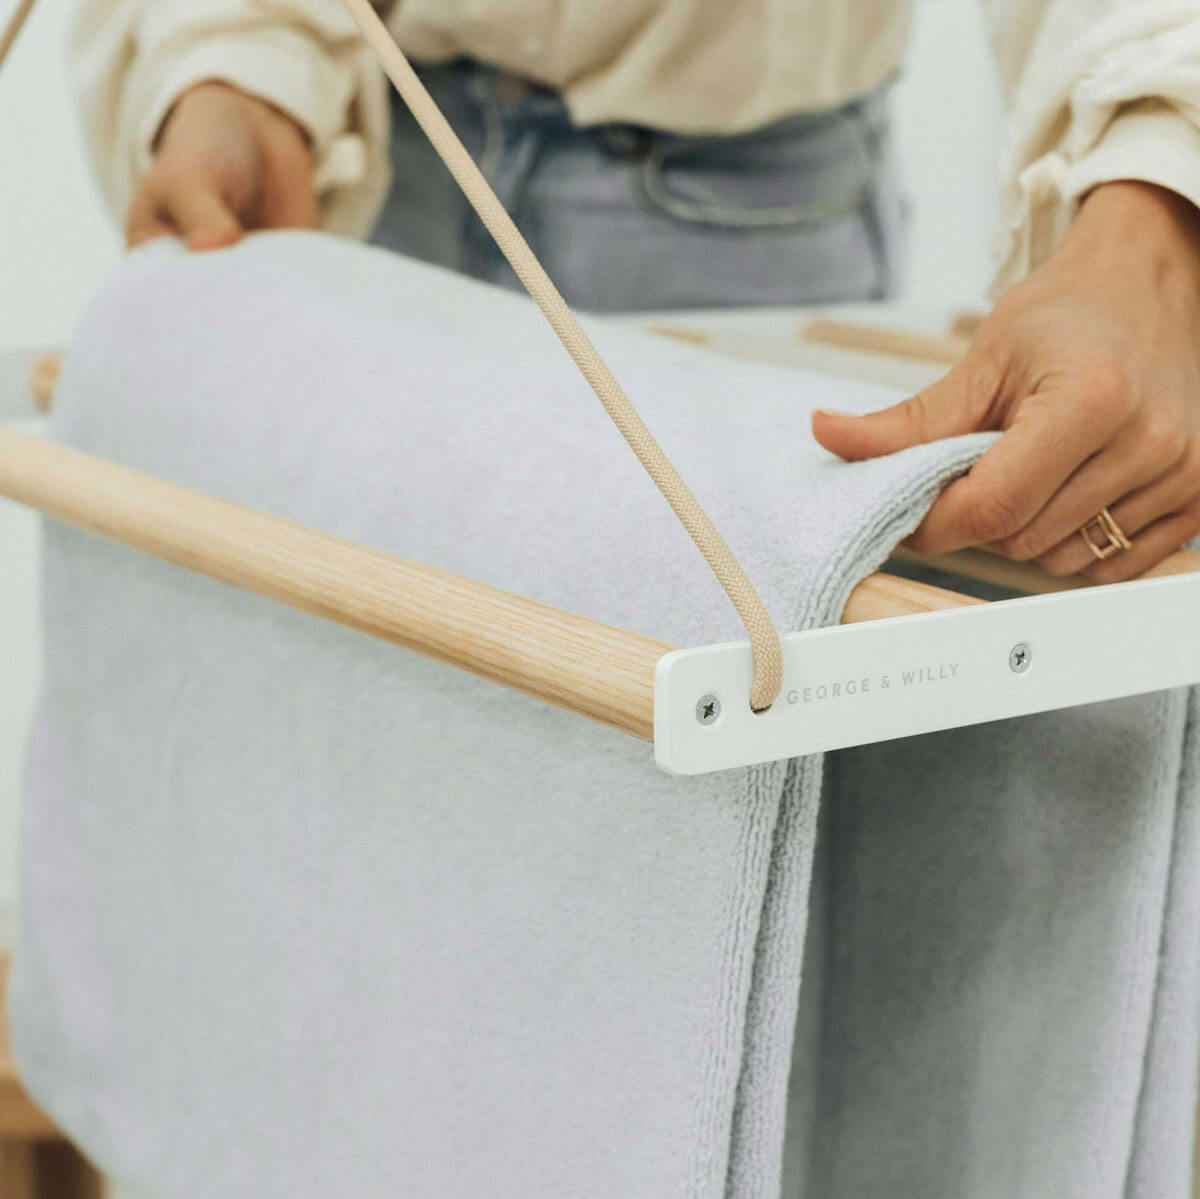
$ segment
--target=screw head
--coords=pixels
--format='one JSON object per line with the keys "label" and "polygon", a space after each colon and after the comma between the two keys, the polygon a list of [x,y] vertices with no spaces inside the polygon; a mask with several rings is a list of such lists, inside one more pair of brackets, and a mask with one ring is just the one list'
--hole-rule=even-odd
{"label": "screw head", "polygon": [[714,725],[721,716],[721,703],[719,697],[713,693],[706,693],[697,702],[695,712],[698,723],[704,726]]}
{"label": "screw head", "polygon": [[1032,649],[1028,642],[1019,642],[1011,650],[1009,656],[1009,665],[1011,670],[1016,673],[1024,673],[1029,667],[1032,660]]}

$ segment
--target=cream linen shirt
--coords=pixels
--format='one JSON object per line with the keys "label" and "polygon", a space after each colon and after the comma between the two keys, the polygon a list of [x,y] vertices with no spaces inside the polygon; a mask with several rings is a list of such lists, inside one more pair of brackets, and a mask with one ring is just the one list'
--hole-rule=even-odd
{"label": "cream linen shirt", "polygon": [[[682,133],[736,133],[800,111],[832,107],[889,80],[901,67],[911,0],[781,0],[771,5],[744,0],[400,0],[379,5],[401,45],[415,60],[436,61],[464,54],[554,87],[579,125],[619,120]],[[338,0],[81,0],[72,38],[72,60],[89,151],[104,193],[117,215],[125,212],[162,120],[180,93],[201,80],[222,79],[287,111],[307,130],[315,150],[324,227],[359,237],[368,230],[386,194],[389,172],[385,81]],[[1080,197],[1097,183],[1124,177],[1170,187],[1200,206],[1200,0],[981,0],[1011,110],[1005,162],[1004,222],[997,241],[999,291],[1046,257],[1063,235]]]}

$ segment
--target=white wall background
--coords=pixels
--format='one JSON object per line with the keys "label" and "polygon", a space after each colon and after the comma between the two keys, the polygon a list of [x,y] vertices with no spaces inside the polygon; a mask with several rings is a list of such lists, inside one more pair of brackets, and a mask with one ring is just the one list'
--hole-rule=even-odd
{"label": "white wall background", "polygon": [[[0,76],[0,354],[18,348],[65,345],[82,306],[120,253],[117,235],[89,178],[75,127],[63,50],[70,2],[43,0]],[[907,291],[921,309],[946,312],[958,305],[977,303],[986,284],[995,207],[997,142],[1000,122],[997,88],[977,7],[962,0],[918,0],[911,49],[897,97],[898,133],[916,216]],[[0,500],[0,906],[13,892],[12,848],[22,744],[35,682],[36,643],[32,518]],[[13,0],[0,0],[0,13],[6,17]]]}
{"label": "white wall background", "polygon": [[[80,309],[106,270],[117,260],[120,245],[89,177],[76,129],[64,52],[68,17],[74,8],[73,0],[40,0],[0,76],[0,352],[17,347],[64,344]],[[14,0],[0,0],[0,14],[6,19]]]}
{"label": "white wall background", "polygon": [[922,309],[949,311],[952,307],[981,303],[991,276],[991,245],[998,214],[999,177],[998,162],[1002,133],[1002,109],[999,83],[983,27],[980,5],[962,0],[916,0],[912,33],[905,69],[895,95],[896,130],[908,188],[915,208],[906,298]]}

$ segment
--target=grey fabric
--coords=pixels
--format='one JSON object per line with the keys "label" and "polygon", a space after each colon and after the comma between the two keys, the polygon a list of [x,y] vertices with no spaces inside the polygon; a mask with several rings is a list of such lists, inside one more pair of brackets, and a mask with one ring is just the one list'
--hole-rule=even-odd
{"label": "grey fabric", "polygon": [[1197,1070],[1197,737],[1187,692],[1166,692],[1130,700],[992,724],[830,755],[821,832],[821,907],[828,915],[810,949],[803,1004],[819,1004],[796,1041],[792,1104],[808,1135],[789,1139],[785,1196],[805,1196],[1054,1196],[1069,1199],[1189,1197]]}
{"label": "grey fabric", "polygon": [[[472,677],[64,528],[46,526],[46,687],[33,750],[22,854],[23,908],[10,1000],[18,1062],[35,1095],[101,1165],[148,1199],[267,1196],[767,1197],[779,1194],[798,994],[806,997],[792,1085],[793,1145],[814,1196],[1052,1194],[1122,1195],[1113,1162],[1170,1199],[1177,1190],[1195,1019],[1192,741],[1180,694],[1065,715],[1029,756],[987,728],[836,757],[809,978],[800,986],[823,763],[816,757],[685,780],[657,773],[648,746]],[[55,417],[66,441],[144,469],[684,646],[737,636],[736,620],[699,558],[527,301],[432,268],[306,234],[257,237],[230,252],[187,258],[168,246],[134,254],[92,309],[69,357]],[[828,459],[807,434],[812,405],[869,408],[892,398],[883,390],[732,361],[592,321],[597,342],[757,583],[782,627],[823,624],[989,439],[962,438],[851,466]],[[1031,1094],[1056,1129],[1021,1121]],[[1059,1186],[1084,1170],[1098,1188]],[[974,1169],[1003,1159],[1003,1181]]]}
{"label": "grey fabric", "polygon": [[[889,124],[886,87],[835,110],[804,114],[737,136],[688,137],[629,126],[575,127],[558,95],[478,64],[462,61],[421,69],[426,84],[569,302],[591,312],[871,299],[893,294],[899,282],[905,217]],[[511,288],[521,286],[405,107],[394,97],[391,152],[396,178],[371,240],[381,246]]]}

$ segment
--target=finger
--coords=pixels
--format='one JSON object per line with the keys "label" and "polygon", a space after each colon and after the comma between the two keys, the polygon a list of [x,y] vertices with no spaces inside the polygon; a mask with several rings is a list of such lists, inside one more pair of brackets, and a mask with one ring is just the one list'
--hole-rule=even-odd
{"label": "finger", "polygon": [[132,248],[159,237],[172,236],[175,231],[169,223],[159,212],[150,189],[144,186],[135,195],[131,203],[126,225],[126,242],[128,247]]}
{"label": "finger", "polygon": [[189,249],[198,250],[214,249],[230,245],[239,240],[242,234],[242,224],[221,194],[219,188],[211,178],[193,171],[172,176],[164,186],[160,205],[186,242]]}
{"label": "finger", "polygon": [[316,227],[318,220],[318,206],[314,190],[309,182],[278,188],[268,198],[263,207],[263,226],[267,228],[288,228],[311,229]]}
{"label": "finger", "polygon": [[907,543],[919,553],[935,554],[1004,540],[1028,525],[1079,466],[1107,443],[1120,423],[1103,419],[1103,411],[1063,394],[1044,393],[1027,400],[1011,426],[966,475],[945,490]]}
{"label": "finger", "polygon": [[[1178,465],[1151,483],[1128,494],[1117,502],[1108,504],[1110,514],[1130,540],[1139,538],[1142,532],[1157,522],[1189,507],[1200,495],[1200,455],[1193,449]],[[1047,572],[1057,576],[1079,573],[1095,563],[1095,559],[1078,530],[1100,510],[1098,506],[1056,545],[1039,557],[1038,563]]]}
{"label": "finger", "polygon": [[1094,582],[1105,583],[1125,581],[1142,574],[1200,534],[1200,501],[1194,501],[1189,505],[1154,522],[1139,532],[1131,547],[1102,562],[1094,561],[1081,572]]}
{"label": "finger", "polygon": [[131,249],[153,240],[165,237],[175,236],[175,230],[166,222],[156,219],[152,219],[140,224],[136,230],[131,229],[127,235],[127,247]]}
{"label": "finger", "polygon": [[819,408],[812,415],[813,436],[824,448],[846,460],[854,461],[896,452],[908,447],[989,427],[989,414],[996,391],[991,373],[981,371],[976,364],[963,362],[930,387],[894,406],[869,414],[849,414]]}
{"label": "finger", "polygon": [[1029,524],[993,547],[1012,560],[1027,561],[1043,555],[1076,532],[1103,507],[1114,503],[1165,475],[1178,463],[1187,445],[1186,437],[1176,426],[1158,431],[1139,427],[1126,435],[1120,435],[1080,467]]}

